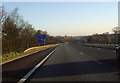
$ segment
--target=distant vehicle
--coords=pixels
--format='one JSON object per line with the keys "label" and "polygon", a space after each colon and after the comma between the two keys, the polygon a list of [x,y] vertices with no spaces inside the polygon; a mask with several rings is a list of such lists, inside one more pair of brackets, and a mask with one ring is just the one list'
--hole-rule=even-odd
{"label": "distant vehicle", "polygon": [[119,59],[120,59],[120,47],[119,45],[116,49],[116,54]]}

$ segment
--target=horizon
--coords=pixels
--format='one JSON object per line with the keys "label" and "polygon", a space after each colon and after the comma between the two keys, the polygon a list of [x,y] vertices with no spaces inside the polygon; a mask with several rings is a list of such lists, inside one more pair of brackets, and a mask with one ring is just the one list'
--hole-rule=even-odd
{"label": "horizon", "polygon": [[53,36],[66,36],[64,35],[71,36],[83,36],[90,35],[98,33],[98,34],[107,32],[112,33],[112,30],[113,28],[118,26],[118,21],[117,23],[118,15],[118,3],[116,2],[37,2],[39,3],[34,2],[30,3],[32,2],[3,2],[2,5],[4,5],[8,12],[9,11],[10,11],[17,7],[18,7],[19,11],[18,11],[21,16],[23,16],[23,18],[31,24],[32,24],[35,29],[38,30],[47,31],[48,33],[49,34]]}

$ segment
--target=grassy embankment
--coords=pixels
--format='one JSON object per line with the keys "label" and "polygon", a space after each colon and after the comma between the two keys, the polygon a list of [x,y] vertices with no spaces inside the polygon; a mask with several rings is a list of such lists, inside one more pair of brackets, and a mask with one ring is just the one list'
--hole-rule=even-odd
{"label": "grassy embankment", "polygon": [[41,51],[54,46],[61,45],[59,44],[49,44],[51,45],[40,46],[36,47],[32,47],[25,50],[26,51],[17,52],[13,52],[6,54],[5,54],[1,56],[0,55],[0,59],[3,61],[0,61],[0,63],[3,63],[11,61],[25,56],[32,54],[36,52]]}

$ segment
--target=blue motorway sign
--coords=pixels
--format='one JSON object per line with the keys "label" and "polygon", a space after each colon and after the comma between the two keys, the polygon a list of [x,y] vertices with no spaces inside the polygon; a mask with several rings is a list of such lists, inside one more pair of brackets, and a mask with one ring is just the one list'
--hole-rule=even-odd
{"label": "blue motorway sign", "polygon": [[36,42],[41,43],[45,43],[45,40],[39,40]]}
{"label": "blue motorway sign", "polygon": [[46,37],[46,35],[44,34],[38,34],[37,37],[37,42],[40,43],[45,43]]}

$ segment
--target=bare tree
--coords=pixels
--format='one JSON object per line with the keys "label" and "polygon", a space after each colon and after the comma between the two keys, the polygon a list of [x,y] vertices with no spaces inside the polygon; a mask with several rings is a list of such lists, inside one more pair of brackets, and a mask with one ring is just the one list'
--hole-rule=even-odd
{"label": "bare tree", "polygon": [[117,36],[117,40],[119,45],[120,43],[120,27],[115,27],[112,29],[113,31]]}
{"label": "bare tree", "polygon": [[18,8],[16,8],[12,11],[10,13],[6,12],[5,8],[4,7],[4,6],[1,7],[2,11],[0,11],[0,22],[2,25],[2,43],[3,41],[2,49],[3,53],[2,51],[3,54],[6,53],[20,51],[26,50],[24,49],[34,46],[41,45],[43,44],[38,44],[37,39],[37,35],[40,34],[46,34],[47,38],[47,42],[48,40],[47,44],[53,43],[57,43],[57,42],[62,39],[59,39],[59,38],[48,35],[47,31],[37,30],[35,30],[33,26],[23,19],[23,17],[19,15],[18,10]]}

